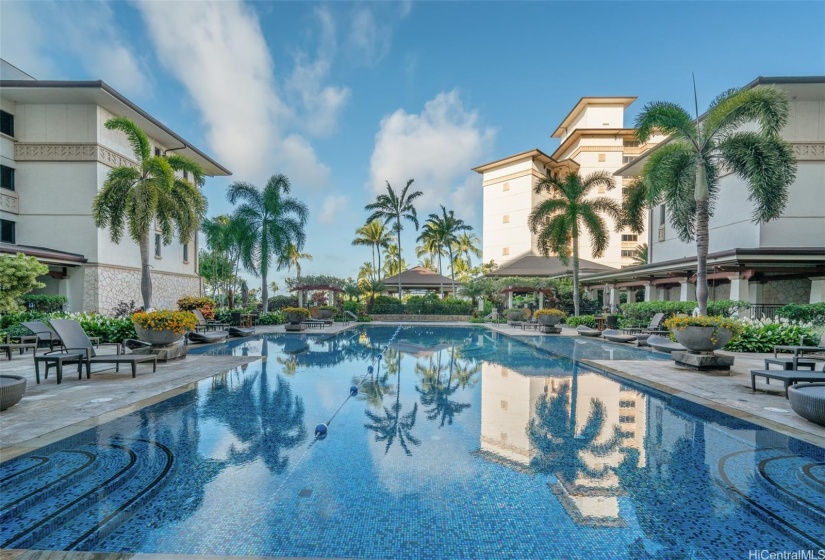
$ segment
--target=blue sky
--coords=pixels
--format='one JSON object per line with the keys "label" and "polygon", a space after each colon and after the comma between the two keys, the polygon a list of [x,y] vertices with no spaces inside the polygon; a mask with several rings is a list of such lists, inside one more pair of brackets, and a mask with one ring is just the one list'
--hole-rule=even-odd
{"label": "blue sky", "polygon": [[[367,215],[363,208],[389,183],[401,188],[409,177],[424,194],[418,211],[423,219],[442,203],[481,232],[481,183],[471,167],[536,147],[550,154],[558,144],[549,135],[581,96],[628,95],[640,97],[629,109],[628,127],[645,102],[664,99],[693,107],[691,73],[695,71],[701,111],[717,93],[763,76],[825,75],[825,2],[245,2],[16,2],[1,0],[0,5],[0,56],[40,79],[102,79],[233,171],[233,177],[207,180],[210,215],[230,212],[224,189],[234,179],[262,185],[273,172],[290,176],[294,195],[308,203],[311,212],[306,249],[315,259],[303,265],[304,272],[354,277],[360,264],[370,259],[370,251],[349,244]],[[413,256],[414,234],[408,226],[402,240],[407,261]],[[269,276],[283,286],[283,272]]]}

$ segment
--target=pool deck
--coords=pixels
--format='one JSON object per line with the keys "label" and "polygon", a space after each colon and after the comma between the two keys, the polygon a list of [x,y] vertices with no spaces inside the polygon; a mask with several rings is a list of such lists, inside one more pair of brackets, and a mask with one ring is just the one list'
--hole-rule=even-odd
{"label": "pool deck", "polygon": [[[191,389],[199,380],[222,374],[262,358],[258,356],[220,356],[190,355],[184,360],[158,364],[158,371],[154,375],[147,365],[139,365],[137,377],[132,380],[128,367],[115,374],[114,367],[96,366],[90,379],[77,379],[71,365],[65,374],[63,383],[58,387],[54,373],[37,385],[34,381],[34,368],[30,352],[23,355],[15,354],[10,362],[0,356],[0,370],[3,374],[22,375],[27,379],[26,393],[21,402],[0,414],[0,461],[6,460]],[[764,379],[757,380],[757,392],[751,392],[749,370],[763,368],[763,358],[770,354],[737,354],[730,376],[713,376],[676,367],[672,361],[585,361],[585,363],[618,376],[686,399],[775,430],[825,448],[825,428],[807,421],[792,411],[779,382],[767,386]],[[509,336],[548,336],[507,326],[486,324],[487,329]],[[301,334],[333,334],[356,327],[359,323],[337,324],[321,329],[308,329]],[[258,334],[285,333],[284,326],[258,327]],[[467,326],[467,323],[426,323],[410,322],[390,324],[416,325]],[[577,336],[574,330],[565,328],[561,336]],[[374,325],[390,325],[375,321]]]}

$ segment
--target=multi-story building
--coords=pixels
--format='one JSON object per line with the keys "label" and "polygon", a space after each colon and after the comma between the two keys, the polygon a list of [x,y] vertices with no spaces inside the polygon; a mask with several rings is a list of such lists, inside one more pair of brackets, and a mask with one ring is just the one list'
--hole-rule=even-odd
{"label": "multi-story building", "polygon": [[[533,207],[546,198],[545,194],[536,194],[533,190],[537,182],[547,173],[563,174],[576,171],[584,177],[598,170],[612,173],[659,141],[661,137],[655,137],[642,147],[635,138],[635,129],[624,127],[624,112],[636,97],[582,97],[553,133],[551,137],[560,139],[560,146],[549,156],[538,149],[518,154],[474,168],[482,176],[483,192],[483,258],[485,262],[492,260],[503,266],[527,255],[538,255],[535,236],[527,226],[527,218]],[[603,256],[593,259],[596,263],[616,268],[632,265],[632,253],[640,243],[638,235],[629,231],[616,233],[611,226],[609,245]],[[580,258],[592,259],[592,247],[587,234],[579,238]],[[622,181],[619,177],[616,189],[592,193],[598,196],[606,196],[622,203]]]}
{"label": "multi-story building", "polygon": [[[39,81],[2,60],[0,79],[0,164],[2,171],[0,194],[0,253],[22,253],[34,256],[49,267],[49,274],[41,279],[47,286],[38,292],[68,296],[69,310],[107,312],[120,302],[134,300],[141,303],[139,246],[126,236],[119,244],[112,243],[109,231],[95,227],[91,214],[92,201],[112,168],[121,165],[135,165],[134,154],[124,134],[104,128],[104,123],[112,117],[125,116],[135,122],[149,136],[154,154],[178,153],[199,163],[206,176],[230,176],[228,170],[102,81]],[[152,253],[153,307],[172,308],[180,297],[200,294],[201,286],[197,263],[198,249],[196,236],[187,242],[163,245],[159,231],[153,231],[151,237]]]}

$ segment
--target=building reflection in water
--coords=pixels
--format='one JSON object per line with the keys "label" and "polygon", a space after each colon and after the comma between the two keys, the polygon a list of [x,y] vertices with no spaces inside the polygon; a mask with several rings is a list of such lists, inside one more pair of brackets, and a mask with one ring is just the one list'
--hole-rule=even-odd
{"label": "building reflection in water", "polygon": [[489,459],[504,463],[513,468],[545,472],[553,476],[549,486],[573,520],[580,524],[602,526],[625,526],[619,507],[619,496],[624,494],[614,470],[621,462],[628,447],[638,450],[640,466],[644,466],[645,454],[643,445],[646,427],[645,397],[640,393],[577,365],[547,377],[527,376],[502,365],[484,362],[482,366],[481,427],[481,454]]}

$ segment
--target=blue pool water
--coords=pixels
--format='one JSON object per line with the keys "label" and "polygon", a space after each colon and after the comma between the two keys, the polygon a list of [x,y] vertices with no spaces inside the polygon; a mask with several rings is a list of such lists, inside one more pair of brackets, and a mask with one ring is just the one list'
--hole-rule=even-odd
{"label": "blue pool water", "polygon": [[[364,327],[334,336],[282,335],[235,341],[207,352],[266,357],[201,383],[191,391],[0,465],[0,548],[196,554],[378,558],[748,558],[751,551],[819,551],[825,541],[825,450],[664,394],[655,393],[581,365],[573,359],[658,359],[654,354],[627,347],[565,337],[510,338],[481,329],[414,327],[399,331],[390,327]],[[315,441],[315,425],[329,423],[328,437]],[[352,384],[360,386],[358,396],[347,399]]]}

